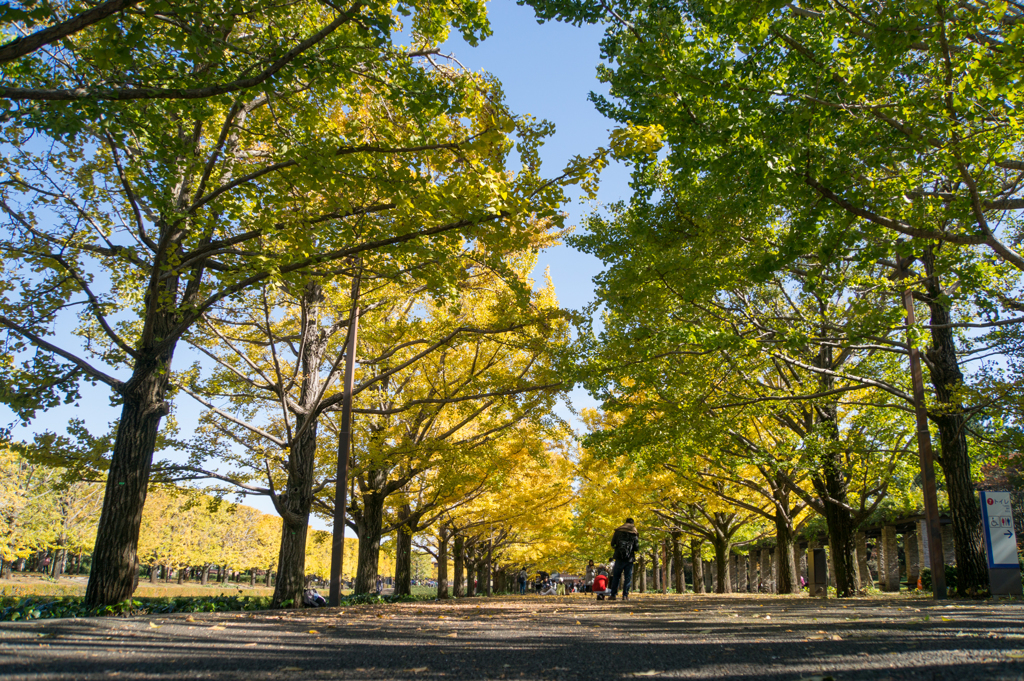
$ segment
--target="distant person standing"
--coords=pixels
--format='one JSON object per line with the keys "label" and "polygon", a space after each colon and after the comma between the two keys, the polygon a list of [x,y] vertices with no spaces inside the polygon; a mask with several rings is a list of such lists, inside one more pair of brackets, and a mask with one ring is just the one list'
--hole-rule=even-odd
{"label": "distant person standing", "polygon": [[631,584],[633,568],[636,553],[639,548],[639,535],[632,518],[627,518],[625,523],[617,528],[613,534],[611,545],[614,551],[614,561],[613,572],[610,589],[611,593],[609,600],[616,600],[620,579],[624,577],[622,592],[624,600],[628,600],[629,591]]}
{"label": "distant person standing", "polygon": [[523,567],[518,574],[519,591],[521,595],[525,595],[528,576],[526,569]]}
{"label": "distant person standing", "polygon": [[376,581],[376,593],[378,596],[382,594],[383,588],[383,579],[378,574]]}
{"label": "distant person standing", "polygon": [[584,577],[583,588],[582,590],[589,593],[592,589],[594,578],[596,575],[596,568],[593,560],[590,560],[586,568]]}

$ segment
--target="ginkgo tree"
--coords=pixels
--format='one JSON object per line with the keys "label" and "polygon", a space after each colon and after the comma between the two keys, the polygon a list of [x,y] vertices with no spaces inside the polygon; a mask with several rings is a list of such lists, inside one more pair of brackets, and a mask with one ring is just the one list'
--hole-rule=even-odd
{"label": "ginkgo tree", "polygon": [[[477,2],[440,5],[354,5],[340,9],[316,2],[287,9],[255,6],[251,15],[203,15],[206,28],[234,36],[274,25],[272,55],[286,34],[296,47],[275,57],[219,59],[224,44],[168,36],[166,17],[129,13],[89,26],[75,37],[101,57],[115,40],[142,49],[156,79],[172,54],[174,73],[209,74],[205,77],[170,79],[193,92],[184,98],[114,99],[80,113],[77,103],[26,109],[4,119],[2,188],[4,276],[0,321],[10,340],[4,397],[25,418],[61,399],[76,400],[79,380],[108,385],[120,409],[87,599],[92,606],[122,601],[132,593],[139,528],[158,430],[171,409],[170,378],[177,344],[211,308],[264,283],[282,281],[297,287],[316,270],[319,277],[337,270],[346,258],[384,248],[443,264],[466,238],[486,247],[522,243],[529,219],[557,216],[562,184],[540,178],[536,145],[549,128],[509,114],[494,79],[447,67],[428,54],[455,26],[470,42],[488,33],[485,14]],[[72,65],[40,53],[29,69],[14,67],[11,82],[36,89],[77,81]],[[391,43],[395,12],[408,15],[415,49],[410,52]],[[276,77],[256,78],[235,91],[217,86],[262,63]],[[505,167],[515,131],[523,166],[513,173]],[[319,59],[295,59],[304,49],[329,34]],[[439,284],[458,274],[439,265],[431,272]],[[87,81],[106,81],[103,58]],[[53,144],[26,144],[36,134],[50,135]],[[569,171],[570,179],[587,173],[582,161]],[[78,327],[78,343],[61,331]],[[213,90],[188,84],[208,79]]]}

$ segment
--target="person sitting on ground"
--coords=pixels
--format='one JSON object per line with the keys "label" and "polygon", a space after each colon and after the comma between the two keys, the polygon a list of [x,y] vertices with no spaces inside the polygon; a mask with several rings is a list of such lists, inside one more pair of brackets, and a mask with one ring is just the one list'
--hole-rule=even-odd
{"label": "person sitting on ground", "polygon": [[625,523],[615,530],[610,544],[614,550],[614,564],[610,589],[611,593],[609,600],[616,600],[618,590],[621,580],[622,586],[623,600],[628,600],[628,598],[636,552],[639,548],[639,535],[632,518],[627,518]]}

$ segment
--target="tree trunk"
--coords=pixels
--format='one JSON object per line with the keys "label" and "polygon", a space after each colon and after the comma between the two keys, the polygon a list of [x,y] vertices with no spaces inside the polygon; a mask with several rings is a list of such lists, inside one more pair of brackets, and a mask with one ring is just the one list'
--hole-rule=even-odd
{"label": "tree trunk", "polygon": [[477,594],[481,596],[487,596],[487,586],[490,579],[488,567],[486,558],[482,557],[477,563]]}
{"label": "tree trunk", "polygon": [[[122,409],[118,424],[92,558],[92,566],[85,596],[85,605],[92,607],[117,604],[132,596],[138,564],[137,553],[143,508],[145,503],[152,460],[161,419],[170,411],[165,399],[174,344],[159,354],[144,355],[136,361],[133,374],[121,391]],[[161,326],[172,327],[169,318]],[[156,337],[162,336],[157,328]]]}
{"label": "tree trunk", "polygon": [[685,579],[685,574],[680,543],[681,536],[681,532],[673,532],[671,536],[674,580],[674,588],[678,594],[682,594],[686,592]]}
{"label": "tree trunk", "polygon": [[464,537],[460,534],[454,535],[454,552],[453,563],[454,579],[452,587],[454,598],[461,598],[464,594],[464,583],[463,578],[465,566],[465,558]]}
{"label": "tree trunk", "polygon": [[466,596],[471,597],[475,596],[477,592],[476,575],[477,560],[475,555],[467,555],[465,559],[467,576],[466,585]]}
{"label": "tree trunk", "polygon": [[363,506],[360,518],[357,520],[358,530],[358,550],[357,569],[354,590],[354,594],[364,594],[373,592],[376,587],[376,578],[379,571],[379,559],[385,497],[381,491],[373,491],[363,494]]}
{"label": "tree trunk", "polygon": [[984,551],[981,512],[978,506],[971,476],[971,463],[966,435],[966,419],[957,393],[963,385],[963,376],[959,367],[953,328],[934,328],[951,323],[949,310],[942,302],[942,289],[934,270],[934,256],[929,248],[923,258],[928,276],[926,283],[929,301],[932,345],[925,352],[931,380],[938,404],[929,411],[929,417],[936,425],[939,432],[941,455],[938,459],[944,474],[952,521],[957,572],[957,595],[962,596],[974,595],[989,587],[987,563]]}
{"label": "tree trunk", "polygon": [[730,569],[729,563],[731,542],[725,537],[717,536],[713,542],[716,558],[715,562],[717,582],[716,587],[716,593],[723,594],[732,592]]}
{"label": "tree trunk", "polygon": [[653,590],[656,592],[660,592],[662,588],[660,578],[661,577],[657,544],[656,543],[652,553],[652,568]]}
{"label": "tree trunk", "polygon": [[204,586],[208,584],[209,574],[211,567],[209,564],[205,564],[201,569],[200,578],[200,583]]}
{"label": "tree trunk", "polygon": [[647,568],[646,561],[643,555],[638,557],[636,568],[638,575],[636,578],[638,586],[637,589],[638,593],[646,593],[647,587]]}
{"label": "tree trunk", "polygon": [[[819,474],[812,476],[812,483],[818,496],[823,503],[831,553],[835,564],[835,584],[838,597],[852,597],[856,592],[854,576],[856,569],[851,560],[853,554],[855,529],[852,515],[846,507],[848,499],[848,482],[844,471],[838,423],[838,409],[836,401],[828,401],[816,409],[820,419],[817,424],[823,437],[824,451],[820,451],[818,463]],[[832,347],[823,345],[819,351],[817,362],[820,368],[832,370]],[[833,376],[823,375],[818,381],[822,392],[832,391],[835,383]]]}
{"label": "tree trunk", "polygon": [[277,566],[279,575],[272,600],[272,607],[280,607],[289,600],[295,608],[302,607],[302,593],[305,588],[305,552],[309,516],[312,508],[318,433],[315,408],[320,395],[321,379],[320,368],[327,345],[325,332],[321,327],[321,308],[324,301],[322,286],[310,282],[302,294],[301,356],[302,378],[299,394],[299,403],[306,412],[297,414],[295,420],[295,432],[297,436],[290,444],[287,471],[286,492],[274,498],[275,507],[283,521],[282,539]]}
{"label": "tree trunk", "polygon": [[[412,532],[404,526],[400,525],[395,533],[396,547],[396,559],[394,595],[411,595]],[[410,509],[408,505],[404,505],[401,511],[400,521],[404,522],[410,515]]]}
{"label": "tree trunk", "polygon": [[256,573],[256,569],[251,569],[250,572],[250,587],[254,588],[256,585],[256,580],[257,576]]}
{"label": "tree trunk", "polygon": [[159,566],[155,564],[151,564],[149,568],[149,574],[150,582],[154,584],[157,582],[159,573]]}
{"label": "tree trunk", "polygon": [[703,543],[696,539],[690,539],[691,565],[694,593],[705,593],[705,583],[703,563],[701,552],[701,544]]}
{"label": "tree trunk", "polygon": [[178,575],[177,582],[180,585],[184,583],[185,579],[186,569],[179,567],[178,571]]}
{"label": "tree trunk", "polygon": [[671,558],[669,550],[669,543],[667,539],[662,539],[660,543],[662,554],[662,583],[664,592],[668,594],[671,584]]}
{"label": "tree trunk", "polygon": [[437,599],[442,600],[450,598],[448,579],[448,546],[450,535],[443,529],[439,531],[438,543],[437,566]]}
{"label": "tree trunk", "polygon": [[[795,557],[794,537],[790,525],[789,520],[776,510],[775,516],[776,536],[777,540],[776,547],[776,574],[777,586],[776,593],[782,594],[797,593],[801,591],[797,574],[798,567]],[[788,504],[788,494],[780,501]]]}
{"label": "tree trunk", "polygon": [[171,579],[171,575],[172,571],[170,565],[163,565],[163,575],[165,583],[169,583]]}
{"label": "tree trunk", "polygon": [[54,552],[54,556],[52,570],[52,578],[58,582],[64,571],[64,563],[66,559],[66,549],[59,549]]}

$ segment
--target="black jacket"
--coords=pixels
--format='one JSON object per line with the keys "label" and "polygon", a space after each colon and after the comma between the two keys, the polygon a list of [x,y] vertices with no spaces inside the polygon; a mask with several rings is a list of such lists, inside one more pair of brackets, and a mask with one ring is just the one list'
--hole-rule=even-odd
{"label": "black jacket", "polygon": [[633,524],[629,523],[625,523],[616,529],[611,540],[611,545],[614,550],[614,556],[615,560],[621,560],[629,562],[634,562],[636,558],[636,553],[639,548],[639,537],[638,532]]}

